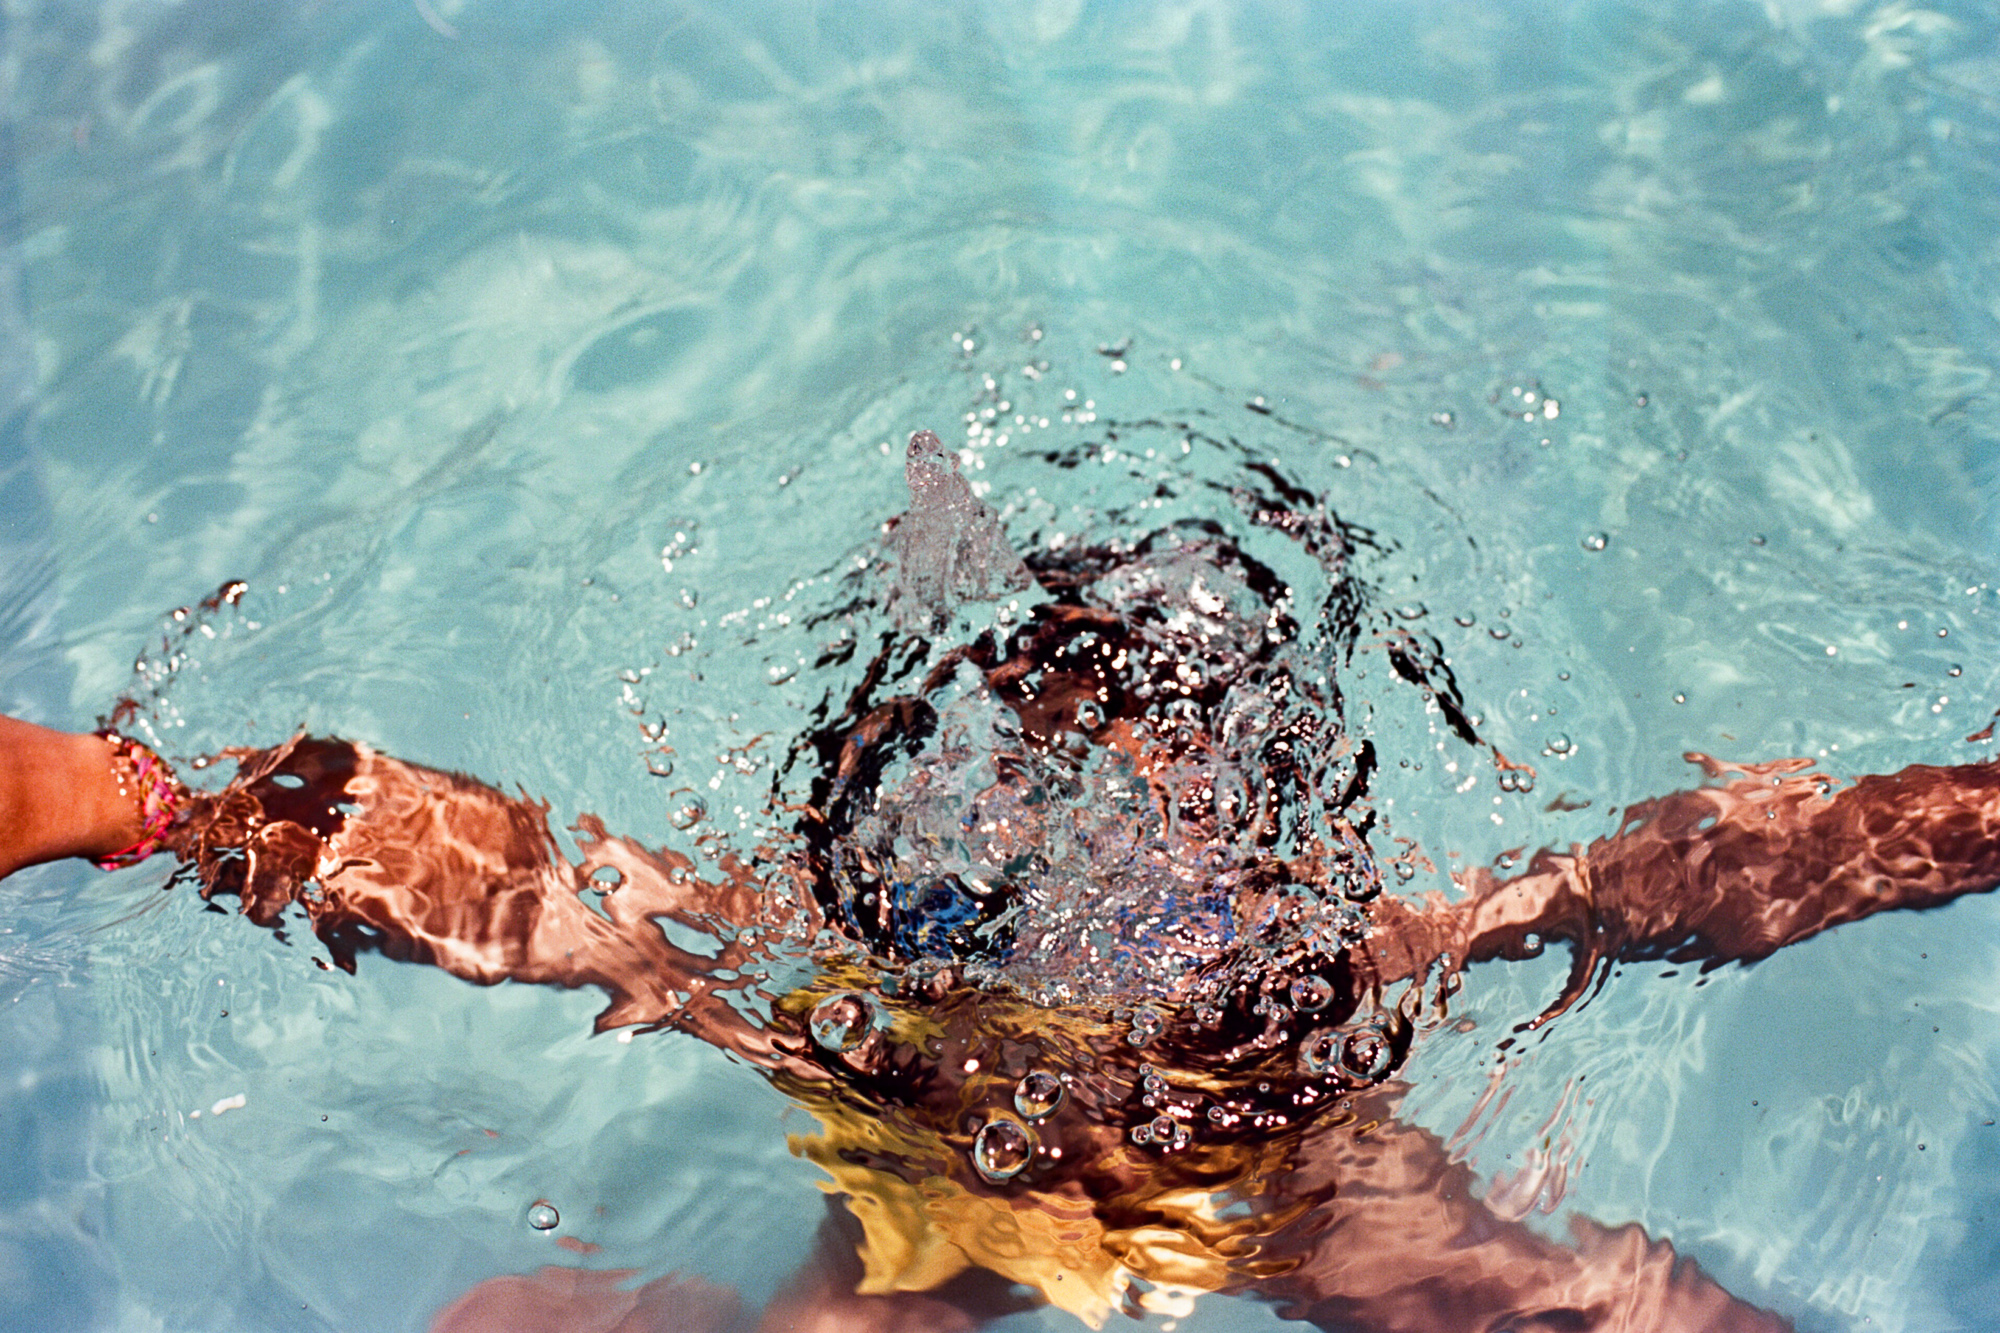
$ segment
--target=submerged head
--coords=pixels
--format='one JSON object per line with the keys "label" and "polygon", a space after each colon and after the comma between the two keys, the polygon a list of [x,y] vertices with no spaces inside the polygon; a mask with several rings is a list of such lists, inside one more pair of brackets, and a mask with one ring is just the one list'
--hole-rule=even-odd
{"label": "submerged head", "polygon": [[[805,831],[816,891],[829,921],[886,969],[953,970],[971,984],[1043,1005],[1125,1016],[1136,1038],[1257,1064],[1341,1060],[1303,1052],[1302,1036],[1339,1027],[1363,1005],[1366,986],[1350,959],[1381,877],[1367,844],[1366,757],[1344,730],[1335,672],[1352,641],[1352,588],[1326,590],[1311,630],[1301,629],[1294,587],[1217,524],[1184,522],[1129,543],[1069,544],[1032,554],[1027,565],[1043,598],[1018,626],[928,654],[890,638],[845,713],[813,739],[823,761]],[[1322,514],[1286,514],[1324,547],[1338,548],[1339,529]],[[1344,571],[1320,562],[1336,585]]]}

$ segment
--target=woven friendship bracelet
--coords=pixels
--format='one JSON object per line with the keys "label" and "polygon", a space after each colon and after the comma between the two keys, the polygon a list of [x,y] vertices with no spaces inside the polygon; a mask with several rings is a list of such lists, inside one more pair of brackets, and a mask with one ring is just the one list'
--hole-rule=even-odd
{"label": "woven friendship bracelet", "polygon": [[121,794],[132,794],[138,805],[142,828],[141,838],[130,846],[93,862],[101,870],[112,871],[140,863],[159,850],[165,837],[179,819],[184,790],[168,765],[145,744],[107,728],[95,733],[113,745],[113,767],[118,776]]}

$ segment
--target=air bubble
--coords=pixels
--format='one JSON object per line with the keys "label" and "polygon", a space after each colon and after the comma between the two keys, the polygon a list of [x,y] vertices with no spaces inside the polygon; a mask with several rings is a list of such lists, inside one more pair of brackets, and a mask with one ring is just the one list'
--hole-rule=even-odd
{"label": "air bubble", "polygon": [[1338,1064],[1340,1048],[1339,1034],[1334,1029],[1322,1029],[1309,1034],[1301,1041],[1299,1061],[1301,1070],[1311,1077],[1324,1077],[1334,1072]]}
{"label": "air bubble", "polygon": [[698,794],[688,793],[681,797],[674,805],[670,813],[669,818],[674,827],[684,831],[692,829],[707,817],[708,809],[706,802]]}
{"label": "air bubble", "polygon": [[1076,705],[1076,721],[1079,728],[1086,732],[1095,732],[1105,725],[1105,710],[1095,699],[1084,699]]}
{"label": "air bubble", "polygon": [[824,1049],[837,1054],[847,1053],[860,1046],[874,1026],[876,1015],[875,1001],[863,992],[845,991],[828,996],[816,1005],[809,1016],[809,1030],[815,1042]]}
{"label": "air bubble", "polygon": [[988,1182],[1001,1183],[1019,1175],[1032,1159],[1036,1146],[1035,1137],[1027,1127],[1010,1118],[995,1118],[982,1127],[975,1138],[971,1154],[976,1169]]}
{"label": "air bubble", "polygon": [[1565,733],[1557,733],[1545,742],[1546,748],[1551,754],[1564,755],[1571,753],[1574,747],[1570,738]]}
{"label": "air bubble", "polygon": [[1053,1073],[1038,1070],[1029,1072],[1018,1083],[1014,1092],[1014,1104],[1017,1111],[1029,1121],[1044,1119],[1059,1109],[1066,1097],[1066,1090],[1060,1078]]}
{"label": "air bubble", "polygon": [[1334,987],[1325,979],[1315,974],[1307,974],[1294,979],[1289,989],[1289,995],[1292,1007],[1303,1012],[1311,1012],[1324,1008],[1334,995]]}
{"label": "air bubble", "polygon": [[1592,552],[1602,552],[1608,547],[1608,534],[1600,531],[1586,535],[1581,541],[1581,545],[1584,550]]}
{"label": "air bubble", "polygon": [[1371,1022],[1347,1032],[1341,1041],[1339,1059],[1342,1069],[1353,1076],[1371,1082],[1384,1078],[1393,1067],[1395,1056],[1394,1047],[1381,1023]]}
{"label": "air bubble", "polygon": [[545,1232],[556,1228],[560,1222],[560,1216],[556,1207],[546,1201],[538,1201],[529,1208],[526,1218],[529,1225],[536,1230]]}
{"label": "air bubble", "polygon": [[1148,1006],[1141,1006],[1133,1012],[1130,1031],[1127,1036],[1127,1043],[1135,1047],[1144,1047],[1162,1032],[1165,1026],[1164,1016],[1157,1010]]}
{"label": "air bubble", "polygon": [[1383,887],[1380,878],[1374,871],[1373,866],[1369,864],[1358,870],[1343,877],[1341,888],[1342,897],[1349,903],[1365,903],[1371,901],[1379,895]]}
{"label": "air bubble", "polygon": [[1405,620],[1415,620],[1424,617],[1427,613],[1427,607],[1421,603],[1412,603],[1398,606],[1395,610],[1396,615]]}

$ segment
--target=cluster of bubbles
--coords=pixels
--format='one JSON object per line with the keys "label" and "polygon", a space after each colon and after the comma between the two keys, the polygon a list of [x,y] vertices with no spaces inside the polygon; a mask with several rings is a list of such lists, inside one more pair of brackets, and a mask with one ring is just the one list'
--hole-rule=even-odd
{"label": "cluster of bubbles", "polygon": [[[852,703],[829,693],[812,804],[813,887],[844,940],[868,953],[894,1003],[917,967],[946,963],[963,983],[1055,1008],[1081,1007],[1111,1019],[1109,1061],[1149,1060],[1119,1126],[1132,1143],[1171,1153],[1215,1127],[1280,1125],[1300,1107],[1388,1077],[1409,1045],[1406,1022],[1356,1013],[1361,983],[1344,959],[1370,932],[1369,901],[1419,872],[1415,853],[1377,857],[1368,843],[1385,837],[1366,800],[1367,742],[1344,733],[1342,693],[1357,647],[1385,628],[1413,645],[1397,673],[1428,691],[1438,659],[1414,639],[1432,612],[1418,601],[1382,609],[1347,564],[1373,546],[1373,535],[1342,524],[1258,453],[1211,482],[1242,508],[1242,524],[1162,516],[1155,532],[1091,543],[1063,511],[1034,500],[1006,517],[1038,587],[978,636],[888,639],[867,669]],[[1205,438],[1200,424],[1122,421],[1101,440],[1047,428],[1094,423],[1098,404],[1074,393],[1044,415],[1032,410],[1045,360],[978,378],[961,457],[985,448],[1104,469],[1114,458],[1182,457]],[[969,1156],[982,1179],[1002,1183],[1030,1169],[1067,1094],[1063,1078],[1036,1070],[975,1126]],[[885,1026],[877,1000],[856,990],[822,998],[808,1020],[822,1051],[851,1057]],[[1561,408],[1536,384],[1510,394],[1509,413],[1552,421]],[[1174,511],[1173,481],[1149,476],[1136,508]],[[1220,1086],[1208,1075],[1229,1069],[1229,1092],[1174,1092],[1161,1071],[1198,1069],[1188,1088]],[[1502,791],[1532,791],[1532,772],[1502,767]],[[969,330],[953,338],[968,363],[983,343]],[[1488,632],[1513,639],[1503,612]]]}
{"label": "cluster of bubbles", "polygon": [[1385,1022],[1379,1019],[1370,1019],[1360,1023],[1316,1030],[1307,1034],[1300,1044],[1299,1063],[1302,1072],[1313,1078],[1346,1078],[1366,1083],[1376,1082],[1392,1071],[1396,1058],[1396,1048]]}
{"label": "cluster of bubbles", "polygon": [[1188,1107],[1172,1098],[1173,1089],[1163,1074],[1151,1065],[1141,1065],[1140,1070],[1139,1089],[1141,1107],[1158,1112],[1130,1128],[1128,1136],[1135,1145],[1153,1146],[1169,1152],[1185,1148],[1192,1139],[1192,1131],[1185,1121],[1171,1112],[1176,1109],[1186,1111]]}
{"label": "cluster of bubbles", "polygon": [[[925,743],[890,755],[832,857],[844,897],[872,920],[892,919],[886,943],[909,956],[936,951],[975,956],[975,980],[1004,985],[1042,1004],[1099,1001],[1134,1009],[1130,1043],[1144,1047],[1229,959],[1261,972],[1274,951],[1345,948],[1364,924],[1354,907],[1380,893],[1383,872],[1353,829],[1314,805],[1346,785],[1340,737],[1330,718],[1322,662],[1300,662],[1273,648],[1287,643],[1289,595],[1254,589],[1235,555],[1210,543],[1178,542],[1109,559],[1088,590],[1087,605],[1116,609],[1123,621],[1080,631],[1030,652],[1018,699],[1002,699],[969,664],[926,701],[936,710]],[[1275,841],[1311,855],[1324,870],[1313,886],[1288,882]],[[1114,721],[1124,728],[1119,744],[1104,743]],[[1029,726],[1022,719],[1037,709],[1052,710]]]}
{"label": "cluster of bubbles", "polygon": [[1060,1077],[1045,1070],[1031,1070],[1015,1085],[1012,1102],[1019,1119],[1000,1113],[989,1119],[975,1135],[970,1153],[976,1170],[990,1183],[1004,1183],[1021,1174],[1032,1163],[1041,1146],[1034,1126],[1059,1111],[1067,1099],[1067,1088]]}

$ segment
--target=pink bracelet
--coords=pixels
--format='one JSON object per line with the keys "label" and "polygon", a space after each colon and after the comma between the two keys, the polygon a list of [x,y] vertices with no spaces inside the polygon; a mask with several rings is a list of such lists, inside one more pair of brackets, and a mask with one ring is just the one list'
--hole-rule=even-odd
{"label": "pink bracelet", "polygon": [[95,733],[112,744],[121,794],[135,793],[142,822],[142,836],[130,846],[93,862],[100,870],[111,871],[139,864],[160,849],[166,834],[174,827],[180,815],[184,789],[166,763],[145,744],[107,728]]}

